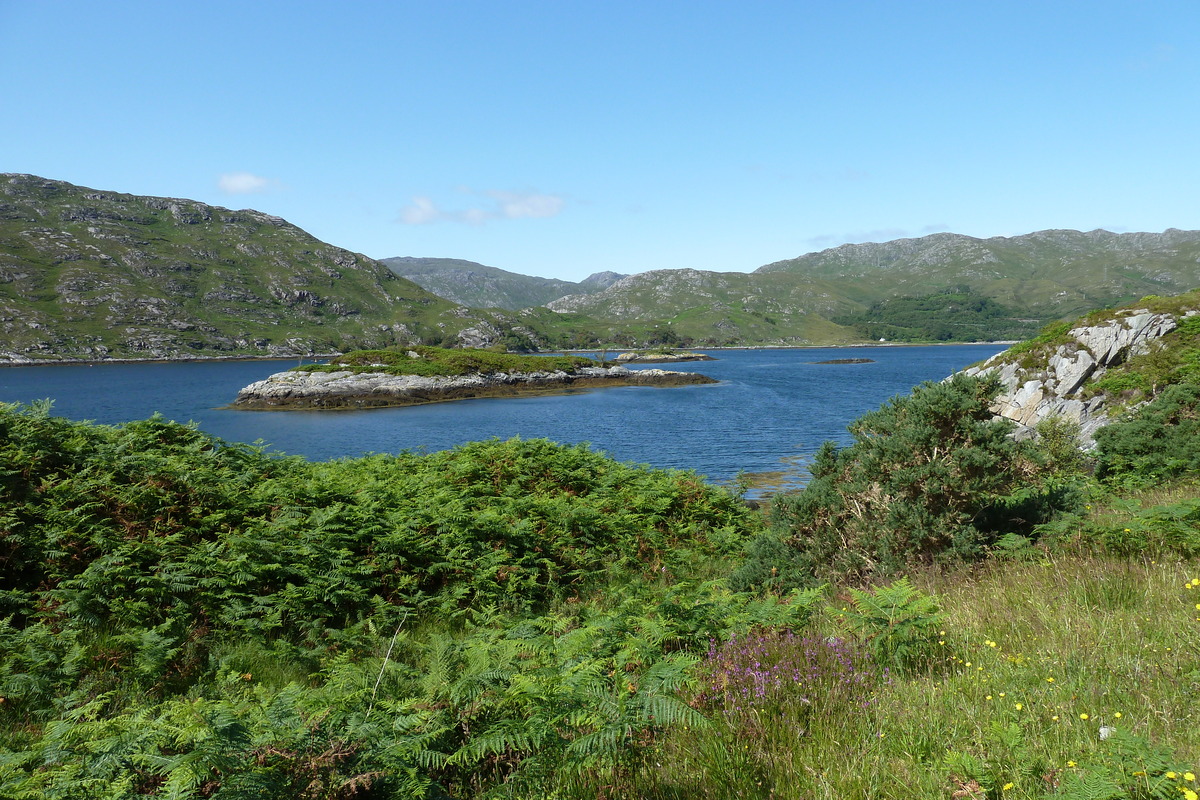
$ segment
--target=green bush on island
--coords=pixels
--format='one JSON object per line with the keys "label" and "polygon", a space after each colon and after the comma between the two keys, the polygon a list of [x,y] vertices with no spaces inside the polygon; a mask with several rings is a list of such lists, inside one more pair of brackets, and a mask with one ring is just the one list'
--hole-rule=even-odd
{"label": "green bush on island", "polygon": [[426,376],[459,376],[473,374],[558,371],[573,373],[583,367],[600,365],[586,356],[537,356],[498,352],[493,350],[448,348],[420,345],[415,345],[401,349],[354,351],[332,358],[329,363],[298,366],[292,371],[315,372],[349,371]]}

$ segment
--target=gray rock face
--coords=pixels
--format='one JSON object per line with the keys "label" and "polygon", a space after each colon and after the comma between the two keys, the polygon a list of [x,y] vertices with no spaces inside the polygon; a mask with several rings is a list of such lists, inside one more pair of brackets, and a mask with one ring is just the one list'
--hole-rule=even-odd
{"label": "gray rock face", "polygon": [[1079,424],[1084,445],[1091,447],[1095,431],[1109,422],[1106,397],[1100,396],[1085,399],[1077,395],[1087,382],[1100,379],[1110,367],[1120,364],[1132,357],[1150,352],[1157,340],[1178,327],[1178,320],[1171,314],[1153,313],[1141,309],[1123,312],[1123,316],[1100,325],[1075,328],[1069,332],[1075,341],[1058,347],[1045,363],[1030,369],[1008,360],[1004,351],[978,366],[964,370],[969,375],[996,374],[1004,387],[993,408],[996,415],[1011,419],[1019,425],[1017,437],[1030,437],[1038,423],[1052,416],[1063,416]]}
{"label": "gray rock face", "polygon": [[451,377],[430,377],[381,373],[357,373],[350,371],[318,372],[287,371],[274,374],[241,390],[232,405],[249,409],[354,408],[398,406],[474,397],[508,395],[573,388],[634,385],[658,385],[663,386],[712,383],[717,382],[703,375],[657,369],[631,370],[622,366],[609,367],[584,367],[572,373],[561,371],[477,374]]}

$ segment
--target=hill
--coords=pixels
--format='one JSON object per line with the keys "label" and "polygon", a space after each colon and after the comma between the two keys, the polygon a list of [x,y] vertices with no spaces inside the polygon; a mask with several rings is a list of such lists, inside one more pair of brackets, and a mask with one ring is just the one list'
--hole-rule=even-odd
{"label": "hill", "polygon": [[0,360],[12,362],[65,359],[285,356],[376,348],[415,343],[484,346],[503,340],[521,347],[564,346],[559,340],[581,326],[545,311],[519,315],[492,310],[472,310],[436,296],[366,256],[327,244],[280,218],[252,210],[233,210],[184,199],[141,196],[96,190],[30,175],[0,174]]}
{"label": "hill", "polygon": [[613,272],[596,273],[581,282],[576,282],[523,275],[461,259],[440,258],[393,257],[381,259],[393,272],[416,283],[434,294],[462,305],[479,308],[497,308],[517,310],[545,305],[554,300],[570,294],[587,294],[602,290],[624,276]]}
{"label": "hill", "polygon": [[415,344],[536,350],[599,347],[786,345],[826,345],[878,341],[968,341],[1026,339],[1046,323],[1149,294],[1175,295],[1199,284],[1200,232],[1171,230],[1161,233],[1046,231],[1010,238],[976,239],[955,234],[844,246],[767,265],[751,273],[661,269],[631,276],[600,272],[579,283],[524,276],[463,260],[397,257],[383,263],[323,242],[280,218],[252,210],[235,211],[190,200],[100,191],[29,175],[0,174],[0,360],[12,363],[65,359],[291,356]]}
{"label": "hill", "polygon": [[755,343],[819,344],[880,339],[911,341],[1017,339],[1033,335],[1042,324],[1152,294],[1178,294],[1200,284],[1200,231],[1169,230],[1162,233],[1043,231],[1018,237],[981,239],[949,233],[882,243],[852,244],[766,265],[749,274],[680,270],[654,271],[622,279],[600,293],[570,296],[550,303],[549,308],[606,319],[664,320],[682,337],[706,344]]}

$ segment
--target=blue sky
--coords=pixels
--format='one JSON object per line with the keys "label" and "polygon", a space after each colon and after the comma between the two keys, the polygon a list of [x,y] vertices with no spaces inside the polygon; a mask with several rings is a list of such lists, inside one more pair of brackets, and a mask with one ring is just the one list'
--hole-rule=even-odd
{"label": "blue sky", "polygon": [[277,214],[333,244],[378,258],[403,255],[463,258],[526,274],[578,280],[593,272],[683,268],[740,271],[846,242],[887,240],[947,230],[987,238],[1057,228],[1159,231],[1200,225],[1200,2],[920,2],[664,2],[615,0],[375,2],[104,2],[0,0],[0,172],[26,172],[100,189],[178,197]]}

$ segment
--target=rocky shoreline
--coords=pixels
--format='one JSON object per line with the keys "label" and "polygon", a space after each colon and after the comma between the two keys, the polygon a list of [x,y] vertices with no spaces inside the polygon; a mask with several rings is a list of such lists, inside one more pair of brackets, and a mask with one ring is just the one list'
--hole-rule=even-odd
{"label": "rocky shoreline", "polygon": [[479,374],[449,377],[430,377],[379,372],[329,371],[318,372],[290,371],[277,373],[243,388],[230,407],[249,410],[356,409],[402,406],[471,398],[553,393],[577,389],[624,386],[676,386],[718,383],[714,379],[699,374],[658,369],[632,370],[622,366],[609,367],[584,367],[572,373],[562,371]]}

